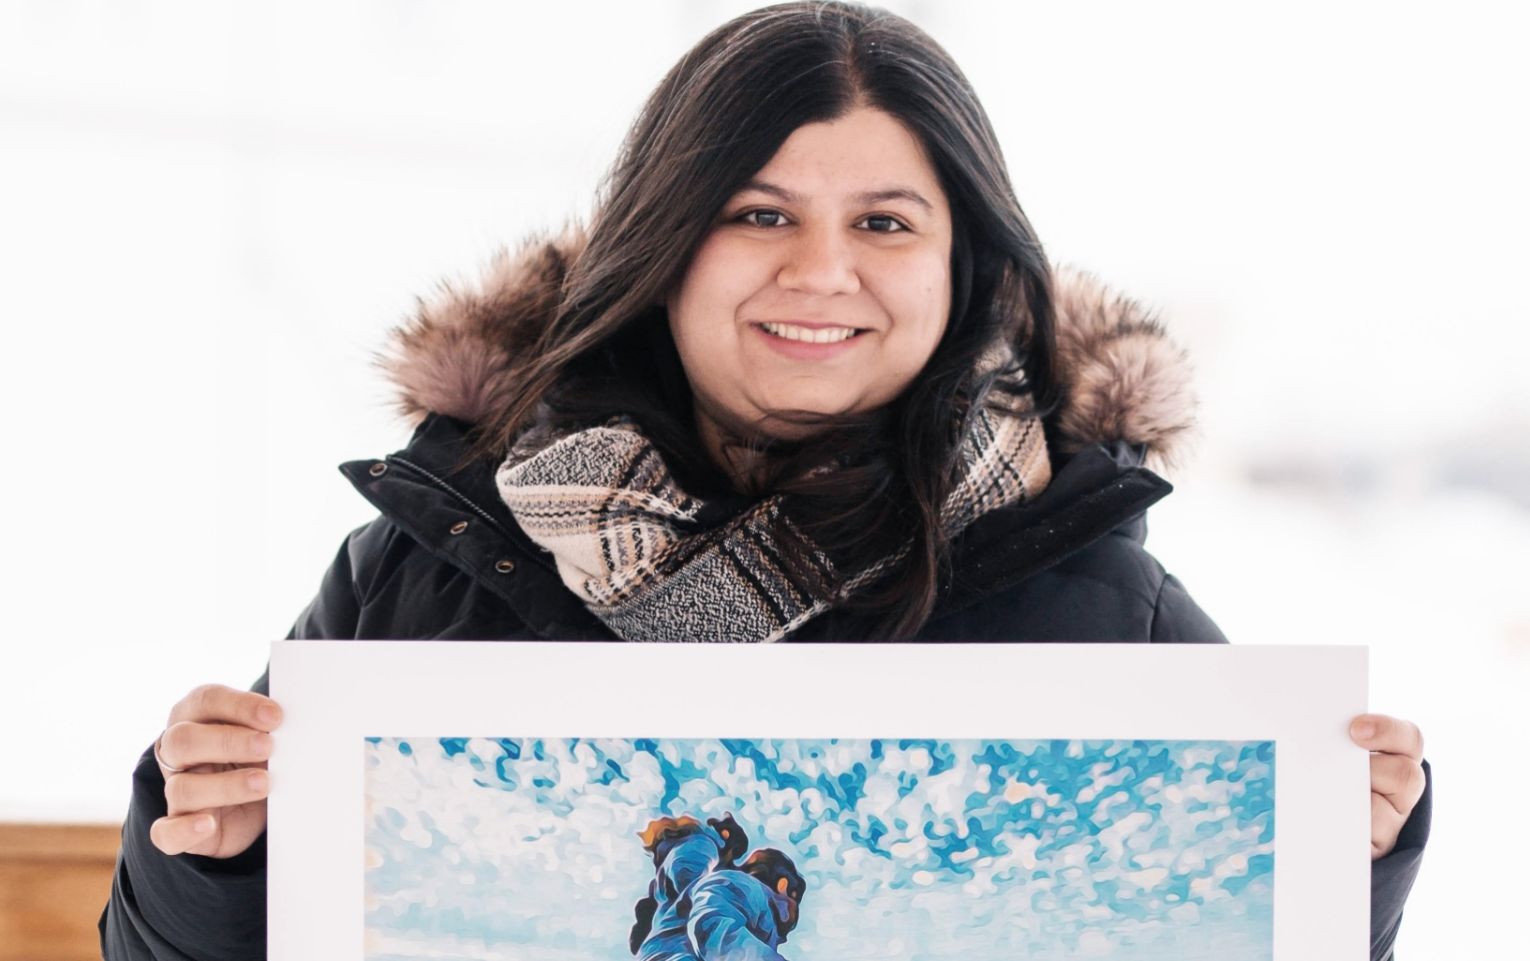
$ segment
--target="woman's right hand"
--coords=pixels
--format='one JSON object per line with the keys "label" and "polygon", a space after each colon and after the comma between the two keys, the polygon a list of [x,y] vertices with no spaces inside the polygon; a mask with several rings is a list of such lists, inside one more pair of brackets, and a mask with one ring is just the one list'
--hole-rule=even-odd
{"label": "woman's right hand", "polygon": [[269,732],[281,724],[281,710],[273,700],[259,694],[218,685],[199,686],[174,706],[158,743],[161,772],[164,776],[167,816],[155,820],[150,828],[150,839],[157,849],[169,855],[188,853],[228,859],[247,850],[266,828],[269,776],[266,769],[272,742]]}

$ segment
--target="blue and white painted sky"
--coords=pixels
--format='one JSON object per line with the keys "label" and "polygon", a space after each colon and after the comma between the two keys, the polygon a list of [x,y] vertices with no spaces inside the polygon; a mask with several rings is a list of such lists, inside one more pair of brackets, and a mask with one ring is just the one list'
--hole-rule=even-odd
{"label": "blue and white painted sky", "polygon": [[373,961],[413,958],[538,961],[626,958],[633,903],[644,894],[653,868],[636,835],[657,814],[734,815],[749,833],[752,847],[773,846],[791,855],[809,884],[799,925],[781,951],[789,959],[1025,959],[1112,958],[1151,961],[1271,957],[1274,846],[1274,745],[1268,742],[1168,741],[714,740],[420,738],[367,740],[367,957]]}

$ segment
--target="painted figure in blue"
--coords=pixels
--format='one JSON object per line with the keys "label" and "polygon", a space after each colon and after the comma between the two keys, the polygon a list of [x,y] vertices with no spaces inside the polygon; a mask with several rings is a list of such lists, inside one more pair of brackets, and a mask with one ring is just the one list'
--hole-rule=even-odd
{"label": "painted figure in blue", "polygon": [[721,818],[709,818],[704,824],[689,815],[654,819],[640,835],[645,848],[652,855],[655,871],[648,894],[635,905],[636,920],[629,937],[629,949],[643,961],[667,961],[671,959],[692,957],[686,944],[685,926],[689,908],[688,890],[702,877],[715,869],[732,867],[748,848],[748,836],[730,813]]}
{"label": "painted figure in blue", "polygon": [[696,961],[785,961],[777,950],[797,924],[806,884],[790,858],[778,850],[765,847],[752,853],[737,870],[716,870],[693,884],[687,932]]}

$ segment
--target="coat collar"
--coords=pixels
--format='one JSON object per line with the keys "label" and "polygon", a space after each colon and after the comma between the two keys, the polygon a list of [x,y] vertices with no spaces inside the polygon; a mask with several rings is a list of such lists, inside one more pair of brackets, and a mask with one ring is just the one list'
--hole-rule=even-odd
{"label": "coat collar", "polygon": [[[340,467],[356,488],[389,520],[436,557],[472,576],[477,583],[508,603],[530,630],[542,638],[565,640],[612,640],[613,636],[563,584],[550,557],[523,533],[497,493],[493,464],[481,461],[456,469],[469,443],[470,423],[445,415],[427,414],[407,447],[382,459],[349,461]],[[1001,591],[1057,563],[1113,531],[1120,530],[1140,542],[1145,536],[1144,511],[1172,490],[1168,482],[1139,464],[1142,448],[1119,442],[1093,445],[1056,461],[1051,482],[1034,500],[985,514],[968,527],[953,544],[953,578],[943,583],[934,618],[945,616]],[[793,638],[817,641],[836,636],[839,620],[829,611]]]}

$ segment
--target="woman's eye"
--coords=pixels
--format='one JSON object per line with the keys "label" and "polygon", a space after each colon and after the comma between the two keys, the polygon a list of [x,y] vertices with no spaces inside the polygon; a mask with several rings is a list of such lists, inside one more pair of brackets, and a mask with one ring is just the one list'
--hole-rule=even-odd
{"label": "woman's eye", "polygon": [[905,231],[909,229],[895,218],[888,215],[871,215],[861,222],[867,224],[872,232],[889,233]]}
{"label": "woman's eye", "polygon": [[[747,212],[740,218],[750,225],[760,227],[777,227],[784,218],[781,212],[761,209]],[[763,222],[756,218],[777,218],[773,221],[767,220]]]}

